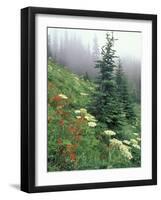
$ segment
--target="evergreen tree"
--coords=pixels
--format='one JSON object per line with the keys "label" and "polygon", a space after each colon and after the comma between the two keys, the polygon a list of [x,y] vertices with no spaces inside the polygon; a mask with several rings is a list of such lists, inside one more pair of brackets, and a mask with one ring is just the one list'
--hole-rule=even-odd
{"label": "evergreen tree", "polygon": [[117,93],[116,81],[115,76],[115,61],[117,57],[115,54],[117,52],[113,49],[115,38],[114,40],[113,33],[107,33],[106,36],[106,42],[105,46],[102,47],[102,60],[98,60],[96,66],[99,70],[99,76],[96,83],[97,85],[97,91],[93,96],[93,102],[91,108],[91,112],[95,115],[98,120],[104,123],[106,123],[107,127],[111,129],[116,129],[120,127],[123,123],[125,118],[125,114],[124,114],[122,105],[119,101]]}
{"label": "evergreen tree", "polygon": [[123,107],[126,117],[130,122],[134,122],[135,118],[135,114],[133,108],[133,106],[130,94],[129,93],[128,87],[127,80],[123,71],[122,66],[120,61],[119,59],[119,63],[116,71],[116,76],[117,92],[120,104],[121,102],[123,106]]}

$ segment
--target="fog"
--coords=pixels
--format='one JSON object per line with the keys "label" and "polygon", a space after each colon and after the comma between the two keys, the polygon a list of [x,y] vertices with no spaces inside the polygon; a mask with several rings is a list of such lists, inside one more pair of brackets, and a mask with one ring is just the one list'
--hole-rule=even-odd
{"label": "fog", "polygon": [[[95,59],[100,58],[101,50],[102,46],[106,44],[106,35],[107,31],[93,30],[68,29],[67,29],[48,28],[48,52],[52,58],[53,58],[62,64],[64,64],[78,74],[88,72],[91,76],[95,70],[94,66],[96,64],[94,63]],[[123,32],[113,31],[114,38],[118,40],[115,41],[114,48],[116,51],[116,55],[119,56],[126,71],[127,70],[132,70],[131,67],[136,67],[131,63],[137,63],[136,68],[141,67],[137,64],[141,62],[141,33],[135,32]],[[95,52],[97,55],[94,56]],[[88,57],[91,56],[91,59]],[[61,63],[62,61],[65,63]]]}
{"label": "fog", "polygon": [[[99,30],[92,30],[74,29],[52,28],[48,28],[48,57],[52,57],[55,60],[60,64],[64,65],[79,75],[84,75],[88,74],[89,77],[93,79],[97,76],[98,70],[95,68],[96,60],[101,59],[101,48],[105,45],[106,41],[106,33],[109,31]],[[131,32],[117,31],[113,31],[113,35],[115,40],[114,45],[114,49],[116,50],[116,54],[120,59],[125,73],[128,79],[133,82],[135,86],[137,91],[140,90],[141,64],[142,40],[141,36],[142,36],[140,32]]]}

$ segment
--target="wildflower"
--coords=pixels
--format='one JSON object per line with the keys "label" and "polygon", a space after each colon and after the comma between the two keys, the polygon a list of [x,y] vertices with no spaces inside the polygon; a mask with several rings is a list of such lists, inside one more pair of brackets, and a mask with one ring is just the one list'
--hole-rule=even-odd
{"label": "wildflower", "polygon": [[137,144],[136,144],[131,145],[135,148],[140,150],[140,146]]}
{"label": "wildflower", "polygon": [[123,144],[122,145],[121,144],[119,148],[123,156],[129,159],[130,161],[133,157],[130,151],[129,150],[128,146],[127,146]]}
{"label": "wildflower", "polygon": [[77,141],[80,141],[81,137],[80,133],[79,135],[78,133],[75,137],[76,142]]}
{"label": "wildflower", "polygon": [[78,110],[73,111],[76,113],[74,114],[80,114],[80,112],[82,111]]}
{"label": "wildflower", "polygon": [[122,143],[123,142],[115,138],[114,138],[110,140],[110,145],[113,147],[117,147],[120,151],[123,156],[128,159],[131,160],[133,157],[130,151],[129,150],[130,148]]}
{"label": "wildflower", "polygon": [[134,136],[138,136],[138,133],[133,133]]}
{"label": "wildflower", "polygon": [[59,125],[63,126],[64,124],[64,120],[60,120],[59,123]]}
{"label": "wildflower", "polygon": [[89,116],[86,115],[84,118],[88,121],[91,121]]}
{"label": "wildflower", "polygon": [[95,127],[97,124],[94,122],[88,122],[88,126],[91,127]]}
{"label": "wildflower", "polygon": [[115,132],[110,130],[107,130],[103,132],[105,133],[105,134],[109,136],[113,136],[117,134]]}
{"label": "wildflower", "polygon": [[68,97],[67,96],[63,94],[61,94],[57,95],[63,99],[68,99]]}
{"label": "wildflower", "polygon": [[76,159],[76,155],[73,151],[70,155],[70,159],[73,161],[77,160]]}
{"label": "wildflower", "polygon": [[137,137],[136,140],[140,142],[141,140],[141,138]]}
{"label": "wildflower", "polygon": [[73,127],[70,127],[68,128],[69,132],[73,133],[77,131],[77,129]]}
{"label": "wildflower", "polygon": [[56,97],[55,95],[52,99],[53,101],[58,102],[62,100],[62,97],[58,95]]}
{"label": "wildflower", "polygon": [[133,144],[138,144],[138,141],[134,139],[130,139],[130,142]]}
{"label": "wildflower", "polygon": [[80,95],[84,96],[88,96],[88,94],[86,93],[81,92]]}
{"label": "wildflower", "polygon": [[80,111],[81,113],[86,114],[87,112],[87,110],[83,108],[81,108]]}
{"label": "wildflower", "polygon": [[76,116],[77,119],[81,119],[83,117],[79,116]]}
{"label": "wildflower", "polygon": [[122,145],[122,141],[119,140],[115,138],[111,139],[110,138],[110,142],[111,146],[115,146],[120,147],[118,146]]}
{"label": "wildflower", "polygon": [[128,145],[130,145],[130,141],[126,140],[123,140],[123,144],[124,143]]}
{"label": "wildflower", "polygon": [[96,122],[97,121],[94,116],[90,115],[92,114],[87,113],[85,116],[85,119],[88,121]]}

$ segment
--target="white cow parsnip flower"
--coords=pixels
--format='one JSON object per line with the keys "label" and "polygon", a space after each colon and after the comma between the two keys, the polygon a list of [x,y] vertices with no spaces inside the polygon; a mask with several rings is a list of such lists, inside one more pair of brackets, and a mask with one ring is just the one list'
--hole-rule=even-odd
{"label": "white cow parsnip flower", "polygon": [[95,127],[97,124],[94,122],[88,122],[88,126],[91,127]]}
{"label": "white cow parsnip flower", "polygon": [[80,111],[82,114],[86,114],[87,112],[88,111],[84,108],[81,108]]}
{"label": "white cow parsnip flower", "polygon": [[75,110],[75,112],[74,110],[75,114],[80,114],[80,110]]}
{"label": "white cow parsnip flower", "polygon": [[63,94],[59,94],[58,96],[59,96],[63,99],[68,99],[68,97],[67,96]]}
{"label": "white cow parsnip flower", "polygon": [[131,145],[135,148],[140,150],[140,146],[137,144],[136,144]]}
{"label": "white cow parsnip flower", "polygon": [[110,130],[105,130],[104,133],[105,134],[109,136],[113,136],[117,134],[113,131],[111,130]]}
{"label": "white cow parsnip flower", "polygon": [[138,144],[138,141],[134,139],[130,139],[130,142],[133,144]]}
{"label": "white cow parsnip flower", "polygon": [[123,140],[123,143],[129,145],[130,145],[130,141],[126,140]]}

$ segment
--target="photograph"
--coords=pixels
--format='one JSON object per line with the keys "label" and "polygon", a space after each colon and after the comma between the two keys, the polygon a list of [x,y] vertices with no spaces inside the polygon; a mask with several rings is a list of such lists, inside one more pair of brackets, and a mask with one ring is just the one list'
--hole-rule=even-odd
{"label": "photograph", "polygon": [[38,7],[29,7],[21,9],[21,113],[22,117],[21,122],[21,190],[29,193],[106,188],[148,185],[157,185],[157,179],[157,15],[88,10],[63,9]]}
{"label": "photograph", "polygon": [[140,31],[112,30],[53,27],[47,27],[46,37],[47,41],[47,123],[47,172],[79,170],[88,170],[126,168],[141,168],[141,162],[141,88],[142,32]]}

